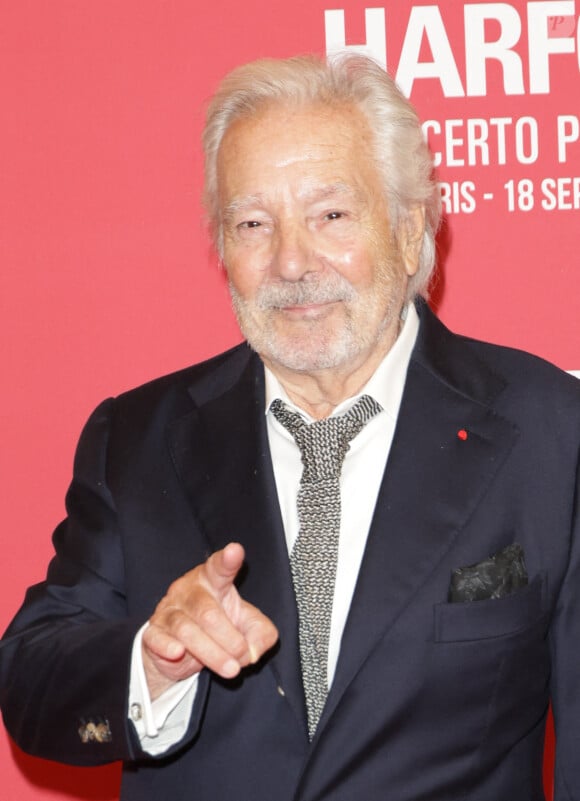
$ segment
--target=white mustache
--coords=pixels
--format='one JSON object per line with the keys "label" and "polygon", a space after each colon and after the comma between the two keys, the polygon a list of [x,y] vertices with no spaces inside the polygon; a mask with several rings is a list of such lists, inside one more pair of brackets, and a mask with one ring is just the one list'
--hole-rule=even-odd
{"label": "white mustache", "polygon": [[343,301],[353,301],[356,297],[356,292],[348,281],[339,275],[320,281],[278,282],[263,286],[257,291],[256,302],[258,307],[265,310],[297,306],[303,306]]}

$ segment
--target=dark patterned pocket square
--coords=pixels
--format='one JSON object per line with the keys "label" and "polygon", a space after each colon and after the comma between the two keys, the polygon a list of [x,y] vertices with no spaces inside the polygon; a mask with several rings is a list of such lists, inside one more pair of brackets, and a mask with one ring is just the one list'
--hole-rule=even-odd
{"label": "dark patterned pocket square", "polygon": [[476,564],[455,569],[452,573],[449,589],[448,602],[460,602],[502,598],[529,584],[524,559],[524,552],[522,547],[515,542],[488,558]]}

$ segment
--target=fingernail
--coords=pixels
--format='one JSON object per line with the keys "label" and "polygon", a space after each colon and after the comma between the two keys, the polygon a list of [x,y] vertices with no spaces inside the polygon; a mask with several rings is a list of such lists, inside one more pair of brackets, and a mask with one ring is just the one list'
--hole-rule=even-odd
{"label": "fingernail", "polygon": [[230,659],[223,666],[223,672],[226,677],[235,677],[239,673],[240,669],[240,665],[236,660]]}
{"label": "fingernail", "polygon": [[260,657],[260,654],[258,649],[254,644],[250,644],[249,647],[250,660],[252,664],[253,664],[257,663]]}

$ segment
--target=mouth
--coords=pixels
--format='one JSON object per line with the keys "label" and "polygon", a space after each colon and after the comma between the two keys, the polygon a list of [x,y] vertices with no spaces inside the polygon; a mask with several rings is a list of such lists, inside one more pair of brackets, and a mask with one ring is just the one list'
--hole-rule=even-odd
{"label": "mouth", "polygon": [[339,299],[322,302],[299,304],[278,307],[276,310],[291,318],[312,319],[317,319],[325,316],[331,312],[334,307],[341,303]]}

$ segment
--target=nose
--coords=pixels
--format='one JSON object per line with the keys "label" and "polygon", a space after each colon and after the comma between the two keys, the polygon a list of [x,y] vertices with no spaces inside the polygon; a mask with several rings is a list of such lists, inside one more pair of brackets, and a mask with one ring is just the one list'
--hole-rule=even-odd
{"label": "nose", "polygon": [[274,247],[272,256],[271,269],[275,276],[286,281],[299,281],[308,273],[315,270],[315,261],[311,242],[307,232],[297,224],[279,226],[274,239]]}

